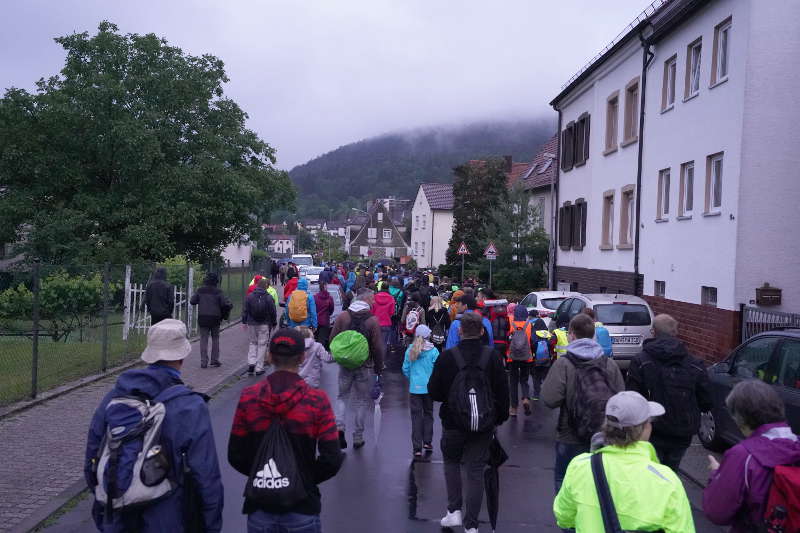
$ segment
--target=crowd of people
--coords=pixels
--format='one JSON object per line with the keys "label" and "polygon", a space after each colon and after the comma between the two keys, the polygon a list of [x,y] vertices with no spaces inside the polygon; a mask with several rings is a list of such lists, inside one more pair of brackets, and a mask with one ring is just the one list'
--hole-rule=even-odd
{"label": "crowd of people", "polygon": [[[713,407],[705,364],[691,355],[678,337],[678,322],[667,314],[654,317],[652,334],[624,377],[605,344],[607,333],[589,310],[574,317],[566,328],[549,328],[534,310],[495,297],[492,291],[468,280],[460,287],[429,272],[329,265],[319,277],[319,290],[312,294],[300,270],[289,265],[254,278],[241,318],[250,334],[249,372],[260,376],[271,365],[270,375],[242,391],[228,443],[228,462],[247,478],[243,507],[250,531],[321,532],[319,484],[337,474],[347,447],[346,416],[352,408],[354,425],[349,441],[355,451],[364,446],[367,410],[381,395],[385,360],[398,356],[408,382],[411,456],[416,461],[433,452],[434,403],[438,401],[447,503],[441,526],[477,533],[484,494],[484,474],[494,447],[500,446],[495,428],[520,415],[533,416],[535,402],[559,411],[554,444],[554,514],[557,525],[565,530],[694,532],[694,520],[677,470],[704,413]],[[124,372],[93,415],[86,452],[86,478],[95,495],[94,518],[100,531],[220,531],[223,492],[206,399],[181,384],[180,369],[190,350],[183,322],[163,317],[150,328],[142,359],[148,367]],[[746,438],[726,452],[721,463],[709,456],[710,478],[702,499],[707,518],[734,531],[796,531],[797,494],[790,493],[779,517],[770,501],[781,467],[800,464],[800,442],[787,424],[783,402],[769,384],[747,379],[734,386],[725,403]],[[219,322],[231,305],[215,288],[218,281],[211,273],[191,301],[198,306],[201,323],[201,366],[207,366],[207,338],[212,339],[211,365],[219,365]],[[338,365],[338,390],[334,404],[320,387],[323,364]],[[329,290],[339,290],[344,309],[332,320],[335,311]],[[278,280],[284,285],[283,302],[271,284]]]}

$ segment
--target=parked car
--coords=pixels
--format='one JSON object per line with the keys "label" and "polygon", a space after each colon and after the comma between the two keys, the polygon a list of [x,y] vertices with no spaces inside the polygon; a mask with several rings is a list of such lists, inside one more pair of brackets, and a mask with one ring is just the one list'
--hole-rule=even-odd
{"label": "parked car", "polygon": [[315,284],[319,283],[319,279],[320,273],[324,270],[323,267],[315,266],[308,266],[306,267],[302,267],[305,274],[310,284]]}
{"label": "parked car", "polygon": [[549,327],[551,317],[566,298],[579,295],[577,292],[559,291],[535,291],[530,293],[518,304],[525,306],[529,312],[535,308],[538,312],[540,317]]}
{"label": "parked car", "polygon": [[559,306],[554,315],[550,325],[550,329],[568,326],[570,320],[585,308],[590,308],[594,310],[597,321],[601,322],[607,328],[612,339],[613,347],[613,357],[623,371],[628,369],[631,359],[641,352],[644,340],[653,337],[652,328],[653,313],[647,302],[640,297],[624,294],[602,294],[576,294],[564,300]]}
{"label": "parked car", "polygon": [[698,438],[705,447],[713,451],[721,451],[735,444],[744,438],[735,422],[725,406],[725,399],[733,387],[742,380],[756,378],[773,385],[784,401],[788,422],[795,433],[800,433],[800,328],[789,328],[770,331],[755,335],[733,350],[727,359],[712,366],[708,369],[714,406],[711,412],[702,415]]}

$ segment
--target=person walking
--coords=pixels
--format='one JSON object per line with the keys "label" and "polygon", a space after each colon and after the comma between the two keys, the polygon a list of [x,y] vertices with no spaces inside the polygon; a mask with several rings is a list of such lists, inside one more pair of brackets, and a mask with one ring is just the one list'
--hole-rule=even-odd
{"label": "person walking", "polygon": [[[449,349],[457,345],[460,341],[460,321],[466,314],[473,313],[477,313],[477,302],[472,294],[465,293],[456,304],[457,311],[462,317],[457,317],[451,324],[446,343],[446,349]],[[487,346],[494,347],[494,341],[492,327],[488,319],[483,317],[478,312],[478,316],[482,319],[483,328],[482,339]]]}
{"label": "person walking", "polygon": [[257,288],[246,299],[242,317],[242,324],[245,329],[249,328],[248,375],[264,375],[264,358],[272,330],[277,324],[277,314],[273,298],[267,292],[268,281],[265,277],[258,281]]}
{"label": "person walking", "polygon": [[[695,531],[691,508],[681,480],[674,471],[658,462],[654,449],[648,441],[652,428],[651,419],[664,415],[665,407],[655,402],[649,402],[635,391],[623,391],[612,396],[606,404],[602,436],[603,446],[593,453],[584,453],[576,457],[569,463],[563,483],[553,503],[553,510],[559,527],[583,531],[607,531],[598,501],[607,502],[617,517],[622,531],[662,531],[666,533],[691,533]],[[593,470],[604,472],[609,499],[599,496],[605,492],[597,487]]]}
{"label": "person walking", "polygon": [[[140,357],[147,367],[127,370],[118,377],[113,388],[103,399],[95,411],[90,424],[86,445],[84,471],[86,482],[95,495],[92,512],[97,530],[105,532],[126,532],[159,533],[165,531],[178,533],[191,530],[190,524],[198,520],[203,522],[205,532],[217,533],[222,530],[223,489],[211,421],[204,396],[188,389],[181,380],[181,370],[184,359],[192,352],[185,325],[179,320],[166,318],[150,327],[147,334],[147,346]],[[156,459],[164,474],[160,479],[151,477],[154,472],[148,468],[153,462],[138,463],[126,459],[141,453]],[[118,507],[126,495],[131,498],[134,492],[140,504]],[[128,427],[138,430],[142,425],[146,428],[136,436]],[[112,494],[114,505],[109,505],[108,494]],[[142,499],[146,496],[152,497],[146,504]],[[150,436],[158,440],[147,441]]]}
{"label": "person walking", "polygon": [[401,317],[400,324],[403,335],[403,344],[408,345],[413,341],[415,328],[419,325],[425,323],[426,314],[425,310],[421,304],[421,297],[417,291],[413,291],[409,295]]}
{"label": "person walking", "polygon": [[172,284],[167,281],[167,271],[165,267],[160,267],[155,270],[152,280],[146,285],[144,302],[151,318],[151,326],[165,319],[172,317],[175,303],[175,290]]}
{"label": "person walking", "polygon": [[371,311],[377,318],[381,331],[384,345],[387,349],[392,343],[392,318],[394,314],[396,302],[389,292],[389,286],[388,282],[381,283],[381,289],[375,294]]}
{"label": "person walking", "polygon": [[270,263],[270,267],[271,281],[272,285],[276,285],[278,281],[279,267],[277,263],[273,258]]}
{"label": "person walking", "polygon": [[[348,447],[345,436],[348,401],[355,410],[353,441],[353,449],[359,449],[365,445],[364,434],[367,409],[371,403],[371,393],[374,382],[379,381],[383,370],[385,354],[382,333],[377,319],[370,310],[374,301],[374,292],[369,289],[361,289],[347,311],[338,315],[331,332],[332,344],[338,334],[350,330],[354,330],[362,334],[368,342],[369,354],[365,362],[357,368],[350,369],[339,366],[339,390],[335,411],[341,449]],[[337,353],[333,353],[335,359]]]}
{"label": "person walking", "polygon": [[215,367],[222,366],[219,357],[220,346],[219,342],[221,321],[228,318],[233,306],[228,298],[218,286],[219,276],[212,272],[206,275],[203,285],[191,297],[190,304],[197,306],[197,319],[200,338],[201,368],[207,368],[209,363],[208,352],[208,346],[209,336],[211,339],[211,357],[210,366]]}
{"label": "person walking", "polygon": [[578,314],[569,322],[568,335],[570,341],[565,354],[554,362],[542,385],[540,398],[546,406],[552,409],[560,408],[557,429],[554,476],[555,492],[559,491],[569,462],[578,455],[589,451],[591,435],[599,431],[603,418],[603,409],[609,397],[625,388],[623,378],[616,362],[604,355],[602,349],[594,340],[594,323],[586,314]]}
{"label": "person walking", "polygon": [[510,323],[506,337],[509,341],[503,346],[508,346],[507,358],[510,395],[510,417],[517,417],[519,402],[519,393],[521,389],[522,404],[526,417],[532,413],[531,409],[529,391],[529,381],[536,351],[537,338],[533,335],[533,326],[527,319],[529,314],[524,306],[517,306],[514,311],[514,320]]}
{"label": "person walking", "polygon": [[[304,338],[298,330],[284,328],[277,331],[270,342],[269,359],[275,370],[264,380],[243,390],[234,417],[228,445],[228,461],[235,470],[248,477],[248,484],[256,483],[260,479],[284,479],[283,488],[288,488],[289,479],[303,480],[303,491],[298,500],[286,503],[268,493],[257,500],[245,497],[243,511],[247,516],[248,532],[253,533],[288,531],[295,533],[319,533],[322,529],[320,517],[321,507],[321,496],[318,485],[335,476],[341,467],[344,457],[338,445],[334,415],[327,395],[324,390],[310,387],[299,374],[305,346]],[[273,424],[280,424],[292,445],[280,449],[285,453],[257,462],[263,443],[268,441]],[[290,455],[288,463],[280,461]]]}
{"label": "person walking", "polygon": [[296,264],[290,261],[288,264],[287,271],[287,278],[290,279],[299,277],[299,270]]}
{"label": "person walking", "polygon": [[708,374],[702,361],[691,356],[683,342],[677,339],[678,322],[668,314],[659,314],[654,318],[652,328],[653,338],[644,341],[642,352],[631,361],[626,382],[627,389],[637,391],[649,400],[658,402],[665,406],[667,413],[655,422],[650,440],[654,447],[661,463],[677,471],[681,461],[700,425],[701,412],[711,411],[713,405]]}
{"label": "person walking", "polygon": [[286,263],[281,263],[279,267],[279,277],[281,285],[285,284],[287,279],[288,267]]}
{"label": "person walking", "polygon": [[[508,352],[509,343],[509,339],[511,331],[510,322],[506,305],[501,304],[497,305],[486,305],[486,299],[484,299],[484,305],[481,314],[489,320],[492,328],[492,335],[496,352],[499,357],[504,361]],[[487,290],[478,294],[492,294]]]}
{"label": "person walking", "polygon": [[444,350],[447,334],[450,327],[450,317],[447,309],[443,306],[441,296],[432,296],[430,306],[426,313],[425,322],[431,330],[431,336],[430,340],[441,354]]}
{"label": "person walking", "polygon": [[531,373],[533,385],[533,393],[532,400],[538,401],[540,396],[542,384],[548,373],[551,365],[554,360],[554,354],[552,348],[552,335],[549,331],[547,326],[539,316],[538,310],[533,309],[528,312],[528,321],[532,325],[534,345],[531,346],[534,349],[533,362],[531,369]]}
{"label": "person walking", "polygon": [[319,388],[321,383],[322,363],[332,363],[333,359],[331,355],[323,345],[314,339],[314,333],[312,329],[305,326],[297,326],[296,329],[303,335],[305,346],[304,358],[299,369],[299,374],[312,388]]}
{"label": "person walking", "polygon": [[328,291],[326,282],[319,282],[319,291],[313,295],[317,317],[317,329],[315,333],[315,340],[320,343],[327,349],[329,344],[331,327],[331,317],[335,310],[334,299]]}
{"label": "person walking", "polygon": [[412,451],[415,459],[421,458],[423,450],[427,453],[432,453],[433,425],[433,401],[428,393],[428,383],[432,373],[435,362],[439,355],[439,351],[430,341],[432,330],[423,324],[416,328],[414,340],[406,351],[402,367],[403,373],[409,381],[409,402],[412,430]]}
{"label": "person walking", "polygon": [[308,292],[308,280],[305,276],[298,279],[296,290],[292,292],[286,301],[286,311],[288,326],[293,327],[301,325],[316,329],[318,326],[317,310],[314,296]]}
{"label": "person walking", "polygon": [[762,531],[765,517],[770,518],[767,504],[776,466],[800,464],[800,437],[794,433],[787,423],[784,403],[774,386],[755,379],[738,382],[725,399],[725,405],[745,438],[725,452],[721,464],[709,454],[710,479],[703,493],[703,512],[714,524],[731,526],[730,533]]}
{"label": "person walking", "polygon": [[[490,347],[485,346],[481,338],[484,326],[478,313],[466,313],[459,322],[459,345],[447,350],[436,360],[428,386],[428,392],[431,399],[442,403],[439,411],[443,429],[441,441],[448,501],[446,514],[440,521],[441,527],[455,527],[463,525],[466,533],[478,533],[478,517],[482,503],[484,488],[483,473],[489,458],[489,452],[495,428],[508,419],[509,407],[508,381],[501,362]],[[465,502],[462,493],[461,469],[463,465],[466,472],[467,485]],[[464,410],[465,404],[472,407]]]}

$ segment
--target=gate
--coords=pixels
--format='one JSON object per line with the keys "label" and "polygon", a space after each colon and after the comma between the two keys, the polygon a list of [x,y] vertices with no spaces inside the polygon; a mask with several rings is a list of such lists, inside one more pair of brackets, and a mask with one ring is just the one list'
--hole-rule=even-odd
{"label": "gate", "polygon": [[772,311],[754,307],[742,306],[742,342],[759,333],[779,328],[784,328],[791,327],[800,328],[800,314]]}
{"label": "gate", "polygon": [[[126,265],[125,278],[123,340],[127,340],[130,334],[138,335],[145,334],[151,324],[151,318],[144,303],[146,287],[145,283],[133,283],[131,279],[132,270],[130,265]],[[182,321],[187,325],[187,336],[192,337],[197,331],[197,325],[193,307],[189,302],[193,289],[194,268],[190,266],[188,270],[188,287],[173,287],[173,295],[175,303],[172,318]]]}

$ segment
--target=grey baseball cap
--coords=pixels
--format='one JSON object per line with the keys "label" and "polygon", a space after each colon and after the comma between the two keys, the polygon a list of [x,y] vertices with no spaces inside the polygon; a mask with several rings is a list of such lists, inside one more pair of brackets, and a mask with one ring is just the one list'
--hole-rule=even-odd
{"label": "grey baseball cap", "polygon": [[607,424],[613,427],[622,428],[637,426],[644,423],[650,418],[660,416],[665,413],[664,407],[659,403],[646,400],[642,395],[634,391],[622,391],[609,398],[606,407]]}

